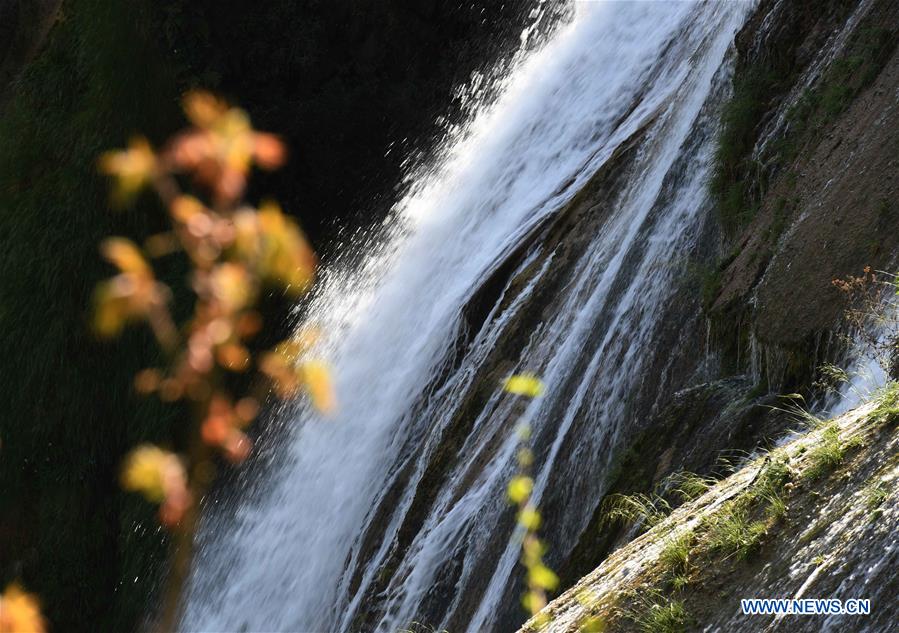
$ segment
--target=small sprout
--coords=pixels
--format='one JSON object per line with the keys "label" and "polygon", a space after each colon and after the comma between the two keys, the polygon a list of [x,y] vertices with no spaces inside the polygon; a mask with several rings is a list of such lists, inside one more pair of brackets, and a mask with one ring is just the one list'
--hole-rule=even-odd
{"label": "small sprout", "polygon": [[538,397],[542,395],[545,389],[544,385],[540,379],[535,375],[530,373],[514,375],[507,378],[504,383],[504,388],[507,392],[532,398]]}

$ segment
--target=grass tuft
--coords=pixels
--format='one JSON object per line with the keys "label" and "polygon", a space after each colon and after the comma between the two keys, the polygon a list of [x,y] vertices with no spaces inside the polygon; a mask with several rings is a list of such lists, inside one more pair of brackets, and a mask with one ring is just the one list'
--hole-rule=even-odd
{"label": "grass tuft", "polygon": [[883,512],[882,503],[890,496],[890,489],[883,480],[877,480],[867,485],[862,492],[862,497],[871,519],[879,518]]}
{"label": "grass tuft", "polygon": [[631,495],[615,494],[607,498],[604,504],[606,522],[640,523],[645,529],[649,529],[658,524],[670,514],[672,509],[669,503],[659,496],[655,494],[636,493]]}
{"label": "grass tuft", "polygon": [[668,537],[658,559],[658,569],[673,591],[681,591],[692,582],[693,568],[691,564],[691,557],[695,540],[695,534],[691,531],[685,531],[678,535]]}
{"label": "grass tuft", "polygon": [[679,471],[669,476],[666,481],[673,491],[685,501],[692,501],[699,497],[718,481],[712,477],[706,477],[687,471]]}
{"label": "grass tuft", "polygon": [[689,615],[682,601],[669,599],[657,592],[652,592],[647,596],[640,598],[637,607],[626,614],[636,625],[637,629],[642,633],[686,633],[693,621]]}
{"label": "grass tuft", "polygon": [[725,558],[736,557],[741,560],[747,560],[759,549],[768,531],[767,522],[751,520],[749,510],[744,499],[738,499],[724,505],[719,513],[712,518],[708,533],[708,545],[711,550],[720,552]]}
{"label": "grass tuft", "polygon": [[832,423],[824,429],[820,442],[808,451],[807,458],[809,464],[803,472],[803,478],[809,481],[814,481],[830,473],[840,465],[845,458],[845,447],[839,435],[839,427]]}

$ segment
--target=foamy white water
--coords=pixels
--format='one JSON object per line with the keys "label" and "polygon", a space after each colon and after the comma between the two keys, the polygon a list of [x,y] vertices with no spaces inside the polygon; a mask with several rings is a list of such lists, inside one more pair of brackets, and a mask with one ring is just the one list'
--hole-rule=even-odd
{"label": "foamy white water", "polygon": [[[600,498],[614,448],[660,334],[679,265],[696,245],[696,234],[708,209],[706,190],[716,113],[726,77],[726,53],[751,4],[747,2],[584,3],[549,43],[513,68],[496,103],[480,108],[431,169],[422,170],[380,242],[365,242],[365,262],[351,274],[327,270],[309,313],[328,335],[321,349],[334,363],[341,412],[332,420],[319,420],[303,407],[284,414],[286,450],[280,452],[263,485],[245,491],[232,517],[217,517],[204,531],[183,629],[194,631],[394,631],[421,620],[438,629],[481,631],[509,628],[509,610],[518,609],[517,544],[513,542],[504,490],[514,468],[514,421],[521,416],[534,428],[536,501],[552,501],[553,514],[545,515],[547,538],[560,553],[570,550]],[[541,374],[548,387],[545,396],[512,415],[519,402],[498,392],[473,410],[461,402],[498,343],[514,333],[515,318],[564,255],[536,240],[516,269],[538,264],[524,289],[495,298],[485,319],[465,319],[473,294],[537,226],[554,216],[627,140],[637,143],[623,188],[598,214],[605,214],[539,323],[508,361]],[[470,427],[457,446],[447,442],[461,422]]]}

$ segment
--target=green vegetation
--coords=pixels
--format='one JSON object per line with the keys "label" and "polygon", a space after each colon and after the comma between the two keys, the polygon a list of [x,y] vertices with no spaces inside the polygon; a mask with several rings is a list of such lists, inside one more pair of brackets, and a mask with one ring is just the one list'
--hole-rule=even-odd
{"label": "green vegetation", "polygon": [[803,478],[810,481],[816,480],[830,473],[844,461],[846,447],[840,437],[839,427],[834,424],[830,424],[824,429],[819,443],[809,450],[806,456],[809,464],[802,473]]}
{"label": "green vegetation", "polygon": [[693,531],[686,531],[674,536],[667,537],[665,545],[659,555],[659,564],[668,576],[673,588],[678,590],[689,584],[690,560],[694,539]]}
{"label": "green vegetation", "polygon": [[767,523],[764,521],[751,519],[749,509],[746,504],[736,501],[726,504],[712,520],[708,528],[706,536],[708,547],[713,551],[720,552],[726,559],[735,556],[741,560],[746,560],[757,551],[768,532]]}
{"label": "green vegetation", "polygon": [[687,471],[679,471],[666,478],[667,483],[675,493],[685,501],[691,501],[697,498],[706,492],[709,488],[715,484],[717,480],[712,477],[706,477]]}
{"label": "green vegetation", "polygon": [[722,124],[716,149],[714,173],[710,185],[710,189],[717,202],[719,218],[726,232],[732,234],[750,221],[756,212],[758,201],[751,190],[752,185],[761,177],[761,168],[750,159],[756,139],[756,127],[769,106],[771,95],[785,84],[785,77],[773,68],[760,65],[738,75],[735,81],[733,95],[722,110]]}
{"label": "green vegetation", "polygon": [[[787,113],[790,128],[785,137],[774,144],[774,156],[766,158],[764,168],[750,157],[758,138],[759,126],[775,101],[781,98],[792,84],[798,70],[790,61],[793,51],[776,51],[738,71],[734,83],[733,95],[723,109],[710,190],[716,200],[719,218],[726,233],[732,236],[755,216],[772,165],[791,162],[810,138],[846,110],[855,98],[874,81],[888,60],[897,43],[897,33],[877,24],[877,12],[873,12],[854,33],[844,53],[832,63],[816,86],[803,94]],[[776,240],[787,226],[791,203],[781,200],[775,212],[775,220],[769,231],[772,240]],[[786,42],[788,50],[798,42]]]}
{"label": "green vegetation", "polygon": [[879,479],[869,483],[862,492],[862,496],[865,506],[868,510],[872,519],[878,518],[883,512],[881,506],[890,495],[891,490],[885,481]]}
{"label": "green vegetation", "polygon": [[[678,526],[671,519],[658,521],[651,535],[660,545],[655,562],[648,564],[625,590],[609,593],[586,604],[598,618],[610,612],[631,621],[639,631],[681,631],[694,629],[689,609],[721,586],[721,579],[754,572],[745,563],[764,555],[764,568],[779,574],[784,543],[774,538],[795,538],[796,547],[805,547],[828,531],[842,516],[840,512],[823,514],[810,527],[795,519],[815,508],[821,493],[804,484],[842,467],[841,477],[831,479],[825,489],[839,495],[836,486],[844,486],[843,499],[854,513],[860,510],[873,521],[880,517],[892,491],[888,474],[896,466],[892,458],[883,463],[881,450],[895,439],[885,421],[899,420],[899,383],[890,383],[874,397],[872,410],[862,419],[850,417],[825,423],[807,414],[797,413],[790,407],[776,409],[800,416],[807,424],[808,436],[797,444],[780,447],[754,460],[738,477],[695,504],[694,515],[678,515]],[[616,502],[630,520],[658,516],[660,504],[654,495],[631,495]],[[714,482],[689,473],[679,473],[668,478],[668,490],[691,489],[690,482],[697,482],[694,493],[701,494]],[[858,460],[858,472],[851,472],[848,464],[852,449],[870,447]],[[626,556],[609,569],[609,575],[629,567],[630,559]],[[873,467],[875,471],[862,486],[857,475]],[[632,552],[639,561],[648,557],[644,544]],[[826,554],[819,554],[811,560],[817,566],[828,565]],[[613,607],[620,600],[625,600],[626,607]],[[717,494],[722,504],[710,505]],[[683,521],[699,521],[695,526],[684,525]],[[792,504],[796,505],[792,516],[787,520]]]}
{"label": "green vegetation", "polygon": [[637,606],[626,613],[627,617],[633,621],[641,633],[686,633],[693,620],[686,610],[684,603],[678,600],[668,599],[656,592],[640,599]]}
{"label": "green vegetation", "polygon": [[[865,27],[859,28],[849,45],[846,54],[833,62],[815,88],[806,91],[787,114],[793,128],[794,139],[800,138],[808,132],[816,130],[829,123],[846,110],[857,95],[874,81],[888,60],[897,42],[896,32],[871,24]],[[799,149],[799,143],[795,141],[781,145],[786,159],[793,160]]]}
{"label": "green vegetation", "polygon": [[899,418],[899,382],[890,382],[877,397],[877,403],[876,407],[870,416],[870,419],[875,425],[880,426],[896,422]]}
{"label": "green vegetation", "polygon": [[604,515],[607,522],[641,523],[644,531],[650,529],[658,524],[668,516],[672,509],[669,503],[663,498],[656,494],[637,493],[628,495],[624,494],[613,494],[604,501]]}
{"label": "green vegetation", "polygon": [[760,548],[772,525],[784,517],[787,509],[783,496],[783,492],[792,475],[788,460],[781,452],[774,452],[765,457],[759,473],[747,489],[736,498],[726,503],[714,514],[704,521],[698,538],[700,546],[711,552],[715,552],[726,558],[735,557],[740,560],[747,560]]}

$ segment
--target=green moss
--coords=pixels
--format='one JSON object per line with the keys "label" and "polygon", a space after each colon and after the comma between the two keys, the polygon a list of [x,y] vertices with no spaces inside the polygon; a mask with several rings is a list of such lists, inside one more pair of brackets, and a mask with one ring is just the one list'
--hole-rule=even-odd
{"label": "green moss", "polygon": [[[763,169],[751,159],[760,124],[777,98],[781,98],[794,79],[797,70],[789,63],[789,55],[772,54],[760,61],[738,70],[734,83],[733,95],[723,109],[710,190],[717,203],[718,216],[726,233],[732,235],[751,221],[759,206],[758,192],[766,189],[766,179],[771,167]],[[775,162],[782,164],[794,160],[802,147],[817,135],[820,129],[844,112],[861,91],[874,81],[890,57],[897,42],[897,33],[877,24],[877,15],[870,15],[854,33],[844,53],[834,61],[814,88],[807,90],[786,113],[790,125],[788,133],[773,144]],[[770,230],[774,240],[778,237],[786,226],[786,214],[777,214]]]}
{"label": "green moss", "polygon": [[735,78],[733,95],[723,108],[721,118],[721,130],[717,140],[714,171],[710,184],[710,190],[717,203],[718,216],[726,232],[732,234],[751,220],[757,211],[758,201],[750,195],[750,186],[753,177],[758,175],[758,166],[753,164],[750,158],[756,140],[757,126],[770,105],[770,98],[785,82],[786,76],[773,67],[761,64],[747,69]]}

